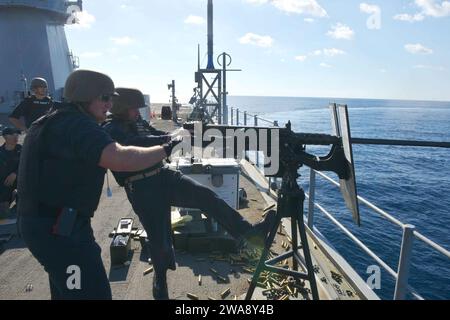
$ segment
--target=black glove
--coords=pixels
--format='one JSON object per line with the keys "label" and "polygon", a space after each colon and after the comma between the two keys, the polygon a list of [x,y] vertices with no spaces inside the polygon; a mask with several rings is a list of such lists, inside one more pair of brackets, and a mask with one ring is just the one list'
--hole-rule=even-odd
{"label": "black glove", "polygon": [[169,142],[163,145],[163,147],[167,156],[167,157],[171,156],[172,151],[176,146],[182,142],[183,138],[181,137],[177,137],[175,138]]}

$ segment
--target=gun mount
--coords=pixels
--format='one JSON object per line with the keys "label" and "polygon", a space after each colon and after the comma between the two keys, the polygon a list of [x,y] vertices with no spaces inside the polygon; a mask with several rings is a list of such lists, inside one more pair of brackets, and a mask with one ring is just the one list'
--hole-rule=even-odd
{"label": "gun mount", "polygon": [[[318,171],[328,171],[336,173],[340,180],[341,192],[348,207],[352,213],[355,222],[360,226],[360,220],[352,148],[350,143],[351,139],[347,106],[335,106],[331,109],[335,125],[335,135],[303,133],[297,133],[292,130],[290,121],[285,128],[271,127],[251,127],[216,125],[212,125],[204,123],[185,123],[184,128],[192,133],[192,144],[197,146],[200,136],[202,148],[211,147],[220,155],[239,159],[245,151],[254,151],[263,152],[265,159],[271,159],[270,163],[265,162],[265,175],[269,177],[278,177],[290,182],[299,178],[298,170],[304,165]],[[306,146],[331,146],[330,152],[325,157],[319,157],[306,152]]]}

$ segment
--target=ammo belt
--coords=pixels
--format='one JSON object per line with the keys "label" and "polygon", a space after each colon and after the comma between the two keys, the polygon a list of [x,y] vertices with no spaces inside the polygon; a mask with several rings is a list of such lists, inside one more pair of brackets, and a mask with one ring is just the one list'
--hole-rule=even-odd
{"label": "ammo belt", "polygon": [[126,185],[129,185],[134,182],[145,179],[146,178],[154,176],[160,173],[161,172],[161,168],[157,168],[157,169],[150,171],[142,173],[132,176],[128,178],[124,181]]}

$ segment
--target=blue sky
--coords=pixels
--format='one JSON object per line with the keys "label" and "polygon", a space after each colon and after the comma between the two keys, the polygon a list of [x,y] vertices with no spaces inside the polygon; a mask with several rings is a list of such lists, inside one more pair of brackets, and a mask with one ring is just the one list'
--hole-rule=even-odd
{"label": "blue sky", "polygon": [[[232,56],[233,62],[230,67],[244,70],[228,74],[228,90],[230,95],[290,96],[432,100],[450,100],[450,1],[432,0],[382,0],[365,2],[349,0],[214,0],[215,56],[224,51]],[[201,45],[202,66],[206,68],[206,16],[207,0],[84,0],[84,12],[79,16],[80,24],[66,28],[69,46],[80,59],[82,69],[93,69],[108,73],[119,86],[136,87],[149,94],[153,102],[166,102],[169,98],[168,84],[172,79],[176,79],[179,99],[184,103],[189,99],[195,86],[194,76],[197,66],[197,43]]]}

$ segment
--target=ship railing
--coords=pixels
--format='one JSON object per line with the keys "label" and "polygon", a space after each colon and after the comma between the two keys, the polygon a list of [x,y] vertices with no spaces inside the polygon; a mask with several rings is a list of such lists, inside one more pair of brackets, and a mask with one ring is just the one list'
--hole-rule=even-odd
{"label": "ship railing", "polygon": [[314,230],[314,209],[317,208],[367,254],[380,264],[396,281],[394,296],[394,300],[405,300],[409,291],[415,299],[425,300],[409,283],[409,271],[411,263],[414,240],[417,239],[421,241],[429,247],[450,259],[450,252],[438,244],[416,230],[415,226],[403,223],[388,213],[359,195],[358,198],[359,202],[378,214],[391,223],[401,228],[403,233],[398,267],[396,272],[384,261],[370,249],[349,230],[344,226],[321,205],[315,201],[316,178],[317,174],[338,188],[340,184],[325,174],[311,169],[310,176],[309,192],[306,196],[308,200],[308,206],[307,225],[310,230]]}
{"label": "ship railing", "polygon": [[[319,209],[326,217],[342,231],[357,245],[367,254],[372,258],[395,279],[396,283],[393,300],[400,300],[406,299],[409,292],[415,299],[424,300],[424,297],[419,294],[418,291],[409,284],[409,272],[411,263],[414,240],[416,239],[422,242],[433,250],[441,254],[450,259],[450,252],[443,247],[417,231],[415,226],[401,222],[390,214],[375,205],[361,196],[357,196],[359,202],[391,223],[401,228],[403,233],[402,238],[398,267],[396,271],[390,267],[387,263],[369,248],[356,236],[319,203],[315,202],[316,178],[318,174],[334,186],[339,187],[339,183],[335,181],[324,173],[311,169],[310,176],[309,193],[305,194],[308,200],[307,225],[309,231],[313,233],[316,228],[314,224],[315,208]],[[239,125],[259,127],[263,123],[276,127],[279,126],[278,122],[270,120],[242,111],[238,108],[230,108],[230,125]],[[261,157],[257,151],[255,161],[252,163],[260,170],[260,159]],[[269,177],[269,192],[272,185],[273,180]]]}
{"label": "ship railing", "polygon": [[231,125],[235,125],[237,126],[241,125],[246,126],[252,126],[256,127],[261,126],[262,123],[276,127],[278,127],[278,121],[274,121],[266,119],[254,114],[251,114],[246,111],[242,111],[238,108],[232,108],[234,107],[230,108],[230,117]]}
{"label": "ship railing", "polygon": [[[247,126],[258,127],[263,125],[277,127],[279,126],[278,121],[274,121],[266,119],[255,114],[251,114],[246,111],[242,111],[238,108],[231,107],[230,110],[230,117],[229,117],[231,125],[242,126],[240,125]],[[254,163],[257,168],[260,168],[260,161],[261,157],[259,152],[255,152],[254,159]],[[271,183],[271,178],[269,181],[269,186]]]}

